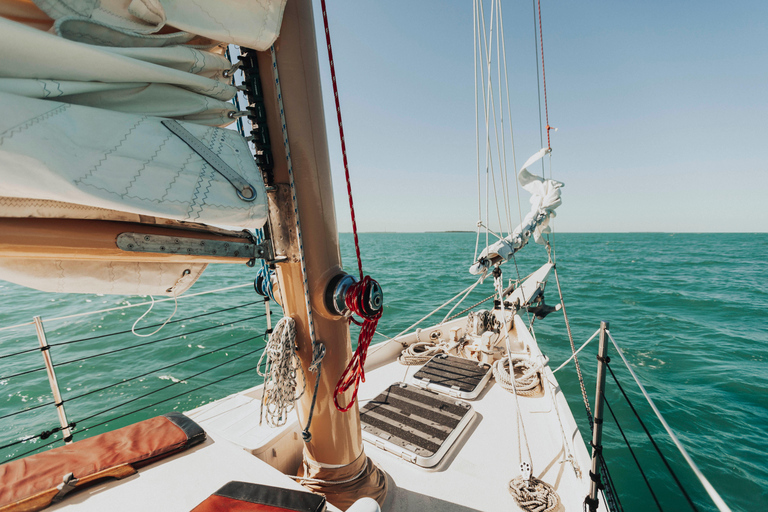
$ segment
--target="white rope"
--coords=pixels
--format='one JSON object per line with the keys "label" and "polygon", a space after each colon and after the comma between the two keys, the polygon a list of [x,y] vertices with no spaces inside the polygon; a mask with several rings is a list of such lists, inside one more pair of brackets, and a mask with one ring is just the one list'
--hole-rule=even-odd
{"label": "white rope", "polygon": [[[301,364],[295,351],[296,330],[294,320],[289,317],[283,317],[277,324],[268,341],[259,361],[257,371],[260,376],[264,377],[263,395],[261,405],[261,412],[260,425],[265,416],[269,426],[276,427],[285,425],[289,413],[293,410],[296,400],[302,396],[306,387],[306,381]],[[296,396],[297,382],[297,375],[300,371],[302,375],[302,390]],[[262,365],[266,358],[265,368],[262,372]]]}
{"label": "white rope", "polygon": [[685,449],[666,421],[663,417],[630,365],[617,343],[611,335],[610,331],[606,331],[617,352],[620,356],[633,378],[662,425],[710,497],[720,512],[731,512],[731,510],[726,504],[722,498],[702,473]]}
{"label": "white rope", "polygon": [[578,479],[581,478],[581,470],[576,459],[573,455],[573,451],[569,442],[565,430],[560,413],[560,408],[557,401],[556,393],[556,389],[553,383],[548,378],[544,378],[549,389],[553,405],[558,421],[564,446],[564,458],[562,462],[569,462],[571,465]]}
{"label": "white rope", "polygon": [[403,365],[410,366],[423,364],[427,362],[434,356],[441,353],[446,353],[450,350],[450,346],[445,343],[437,344],[431,341],[420,341],[407,346],[398,357],[398,362]]}
{"label": "white rope", "polygon": [[364,464],[362,469],[354,476],[345,480],[333,481],[314,478],[289,475],[292,478],[300,482],[313,484],[334,485],[339,485],[349,483],[354,481],[361,477],[365,473],[368,468],[368,459],[366,456],[366,460]]}
{"label": "white rope", "polygon": [[131,331],[136,337],[149,337],[157,333],[164,328],[167,323],[174,317],[178,309],[178,303],[176,289],[179,284],[188,274],[188,272],[184,272],[177,280],[173,286],[167,291],[172,291],[174,302],[174,309],[170,316],[154,331],[148,334],[140,334],[135,331],[136,326],[153,308],[155,304],[154,296],[150,295],[151,300],[151,304],[148,310],[136,320],[132,326]]}
{"label": "white rope", "polygon": [[550,512],[556,509],[560,503],[559,497],[551,485],[534,477],[529,480],[525,480],[521,475],[509,481],[509,491],[522,509],[531,512]]}
{"label": "white rope", "polygon": [[589,339],[564,362],[553,371],[554,374],[565,366],[579,354],[582,350],[599,334],[600,330],[599,328]]}
{"label": "white rope", "polygon": [[[154,306],[155,302],[153,296],[149,296],[152,300],[151,304],[147,311],[140,316],[132,325],[131,331],[135,336],[140,337],[149,337],[155,334],[161,330],[173,317],[176,313],[178,309],[178,302],[179,301],[175,300],[175,306],[173,311],[169,317],[158,328],[152,332],[147,334],[140,334],[135,331],[137,325],[144,317],[150,313]],[[174,292],[174,299],[176,299],[176,296]]]}
{"label": "white rope", "polygon": [[[511,386],[515,399],[515,408],[518,438],[518,450],[520,463],[524,463],[523,458],[521,439],[520,434],[522,433],[528,454],[528,463],[532,468],[532,457],[522,416],[520,412],[520,403],[514,379],[513,377],[511,381]],[[505,340],[510,371],[514,368],[514,364],[512,360],[511,339],[510,341],[503,296],[502,295],[503,291],[501,278],[498,277],[493,280],[499,296],[499,301],[502,314],[502,321],[505,334]]]}
{"label": "white rope", "polygon": [[542,363],[528,359],[515,359],[513,365],[515,370],[520,370],[515,372],[514,383],[512,382],[511,373],[509,367],[511,357],[499,359],[493,363],[493,375],[499,385],[508,392],[515,393],[521,396],[537,396],[542,390],[540,373],[543,368]]}

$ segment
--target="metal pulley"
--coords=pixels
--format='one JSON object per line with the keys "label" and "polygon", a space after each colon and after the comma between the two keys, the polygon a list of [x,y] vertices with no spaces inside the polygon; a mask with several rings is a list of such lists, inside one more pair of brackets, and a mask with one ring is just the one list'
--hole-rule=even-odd
{"label": "metal pulley", "polygon": [[[327,309],[333,313],[346,317],[350,316],[352,312],[347,305],[347,298],[350,293],[359,292],[355,286],[359,281],[353,276],[342,273],[331,279],[326,289],[324,298]],[[383,307],[383,292],[379,284],[373,280],[368,280],[364,290],[362,292],[362,299],[359,303],[364,317],[374,317]]]}

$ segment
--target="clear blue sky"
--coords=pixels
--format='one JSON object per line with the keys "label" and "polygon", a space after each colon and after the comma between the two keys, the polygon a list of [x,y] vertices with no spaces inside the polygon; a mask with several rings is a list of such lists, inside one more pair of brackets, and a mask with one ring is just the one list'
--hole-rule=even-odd
{"label": "clear blue sky", "polygon": [[[633,231],[768,231],[768,2],[656,1],[635,2],[542,0],[542,9],[550,121],[559,131],[552,136],[554,178],[566,183],[555,226],[558,231],[604,232]],[[359,231],[474,230],[477,218],[472,13],[472,1],[392,1],[329,0],[329,13]],[[526,0],[503,3],[509,74],[513,84],[512,116],[519,164],[539,149],[535,54],[532,3]],[[340,231],[351,230],[325,47],[319,48]],[[315,15],[320,37],[322,18],[318,0]],[[524,196],[523,212],[529,208]]]}

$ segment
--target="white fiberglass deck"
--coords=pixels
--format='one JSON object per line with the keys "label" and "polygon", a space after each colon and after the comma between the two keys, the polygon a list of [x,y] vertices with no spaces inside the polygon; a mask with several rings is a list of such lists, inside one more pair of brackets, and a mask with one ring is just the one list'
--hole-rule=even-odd
{"label": "white fiberglass deck", "polygon": [[[365,442],[365,451],[389,476],[390,488],[383,510],[396,512],[434,510],[463,512],[480,511],[516,510],[515,502],[508,490],[508,481],[519,474],[519,458],[514,396],[504,390],[492,381],[478,399],[470,402],[477,414],[456,444],[436,467],[429,469],[421,468]],[[533,475],[555,486],[563,507],[557,510],[581,511],[589,488],[589,456],[563,396],[556,386],[558,405],[565,432],[582,474],[577,479],[572,464],[560,462],[564,459],[563,437],[549,390],[540,398],[519,397],[533,461]],[[392,363],[367,374],[366,382],[360,389],[361,405],[375,396],[393,382],[402,381],[416,372],[419,367],[407,367]],[[605,510],[602,498],[600,509]]]}
{"label": "white fiberglass deck", "polygon": [[[186,413],[207,431],[209,439],[199,446],[142,469],[137,474],[119,481],[112,481],[75,493],[50,510],[104,511],[143,510],[188,511],[228,481],[238,480],[302,490],[299,484],[272,466],[287,470],[298,465],[302,447],[297,420],[277,430],[258,425],[261,388],[253,388]],[[477,413],[457,442],[434,468],[421,468],[369,443],[364,443],[365,452],[388,474],[389,490],[383,511],[418,512],[429,511],[456,512],[518,510],[508,490],[508,481],[519,474],[519,456],[514,397],[492,381],[476,400],[468,401]],[[561,500],[559,511],[581,511],[589,486],[590,458],[571,413],[548,367],[545,371],[553,385],[560,415],[559,422],[549,385],[543,396],[533,398],[519,397],[533,464],[533,475],[554,486]],[[361,406],[394,382],[405,381],[421,367],[405,367],[393,361],[367,373],[359,394]],[[580,472],[578,478],[571,462],[564,462],[563,431]],[[388,347],[384,348],[373,360],[380,359]],[[607,510],[601,495],[600,511]]]}
{"label": "white fiberglass deck", "polygon": [[[243,481],[299,490],[304,490],[301,486],[266,463],[246,452],[242,448],[222,439],[214,433],[208,432],[208,439],[202,444],[164,460],[141,469],[138,473],[118,481],[113,480],[81,490],[68,496],[64,501],[45,510],[49,511],[110,512],[160,511],[167,512],[188,512],[230,480]],[[329,506],[329,510],[338,511],[335,507]]]}

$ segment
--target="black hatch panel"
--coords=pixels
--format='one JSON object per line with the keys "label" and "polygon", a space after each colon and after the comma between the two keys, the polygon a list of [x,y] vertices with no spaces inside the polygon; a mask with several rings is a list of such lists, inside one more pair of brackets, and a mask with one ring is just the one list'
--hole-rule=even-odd
{"label": "black hatch panel", "polygon": [[394,453],[411,462],[423,467],[431,467],[437,464],[447,452],[474,415],[472,407],[466,402],[403,383],[395,383],[361,408],[361,420],[364,439],[380,448]]}
{"label": "black hatch panel", "polygon": [[466,399],[474,399],[480,394],[490,380],[492,370],[490,364],[475,361],[445,354],[438,354],[431,358],[412,378],[412,383],[420,387],[451,396]]}

